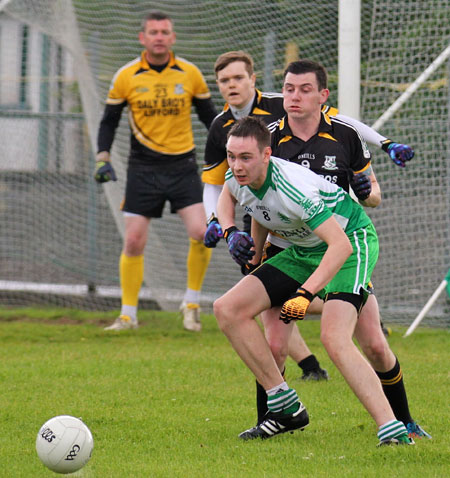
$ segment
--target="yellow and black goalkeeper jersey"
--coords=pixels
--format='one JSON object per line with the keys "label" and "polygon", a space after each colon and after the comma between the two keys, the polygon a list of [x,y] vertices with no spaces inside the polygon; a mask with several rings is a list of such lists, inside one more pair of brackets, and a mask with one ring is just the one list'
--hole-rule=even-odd
{"label": "yellow and black goalkeeper jersey", "polygon": [[[223,185],[225,180],[225,173],[228,168],[226,149],[227,134],[236,120],[234,117],[228,104],[225,104],[223,111],[215,118],[209,130],[205,151],[204,163],[202,175],[202,182],[215,185]],[[282,94],[276,93],[269,93],[256,90],[256,93],[250,116],[256,116],[262,119],[267,125],[272,133],[286,113],[283,107],[283,98]],[[332,116],[337,114],[338,110],[325,104],[321,110]]]}
{"label": "yellow and black goalkeeper jersey", "polygon": [[[131,156],[148,154],[150,158],[180,155],[191,152],[195,148],[191,120],[191,108],[194,103],[200,118],[208,128],[217,113],[210,98],[210,91],[200,70],[193,64],[170,53],[170,59],[167,65],[161,72],[150,67],[143,52],[141,56],[125,65],[117,71],[112,80],[106,103],[105,113],[100,126],[97,149],[109,151],[122,109],[128,105],[128,117],[131,130]],[[112,138],[110,133],[113,127]]]}
{"label": "yellow and black goalkeeper jersey", "polygon": [[[349,192],[349,179],[352,174],[363,171],[371,167],[370,163],[371,155],[364,140],[354,127],[338,118],[327,116],[323,108],[318,132],[307,141],[302,140],[292,134],[288,124],[287,117],[283,118],[272,133],[271,145],[272,149],[272,155],[302,165]],[[327,107],[333,111],[337,113],[336,109]]]}

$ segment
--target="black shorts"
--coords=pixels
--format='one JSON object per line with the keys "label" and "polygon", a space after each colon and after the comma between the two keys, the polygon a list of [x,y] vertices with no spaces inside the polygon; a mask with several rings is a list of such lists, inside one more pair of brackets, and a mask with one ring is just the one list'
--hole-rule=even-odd
{"label": "black shorts", "polygon": [[138,165],[130,164],[128,168],[125,198],[122,211],[141,215],[152,218],[160,218],[166,201],[170,202],[172,214],[188,206],[202,202],[202,184],[198,172],[195,158],[185,158],[178,161],[161,166],[149,165]]}
{"label": "black shorts", "polygon": [[280,252],[284,250],[284,248],[275,245],[269,242],[265,242],[262,256],[261,261],[263,263]]}

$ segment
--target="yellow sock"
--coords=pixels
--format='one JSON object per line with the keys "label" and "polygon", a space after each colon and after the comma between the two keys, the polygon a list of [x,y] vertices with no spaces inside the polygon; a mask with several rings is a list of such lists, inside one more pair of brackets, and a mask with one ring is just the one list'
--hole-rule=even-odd
{"label": "yellow sock", "polygon": [[134,256],[128,256],[122,253],[120,257],[119,266],[120,276],[120,280],[122,291],[122,305],[137,306],[139,293],[143,281],[144,269],[144,255]]}
{"label": "yellow sock", "polygon": [[212,249],[204,246],[203,242],[190,238],[190,245],[187,260],[187,288],[195,291],[199,291],[201,290],[204,279],[210,260],[212,252]]}

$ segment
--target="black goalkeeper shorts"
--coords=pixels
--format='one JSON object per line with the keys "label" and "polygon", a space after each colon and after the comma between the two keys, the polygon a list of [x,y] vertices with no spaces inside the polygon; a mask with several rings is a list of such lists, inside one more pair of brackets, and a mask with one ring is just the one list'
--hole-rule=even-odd
{"label": "black goalkeeper shorts", "polygon": [[127,173],[127,180],[125,198],[122,211],[141,215],[151,218],[161,218],[165,202],[170,201],[171,214],[190,205],[202,202],[202,185],[195,160],[191,158],[186,158],[181,161],[160,166],[148,165],[129,165]]}

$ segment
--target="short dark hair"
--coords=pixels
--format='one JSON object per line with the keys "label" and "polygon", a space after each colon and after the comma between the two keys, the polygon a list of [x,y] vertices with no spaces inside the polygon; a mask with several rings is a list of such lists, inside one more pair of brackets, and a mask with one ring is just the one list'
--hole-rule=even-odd
{"label": "short dark hair", "polygon": [[222,70],[230,64],[238,61],[242,61],[245,65],[246,70],[250,77],[254,72],[253,60],[251,56],[247,53],[243,51],[239,50],[240,51],[229,51],[220,55],[217,59],[214,65],[214,70],[217,78],[218,72]]}
{"label": "short dark hair", "polygon": [[310,60],[298,60],[290,63],[286,68],[284,72],[284,80],[286,77],[287,73],[298,74],[310,73],[311,72],[315,74],[317,80],[319,91],[323,89],[327,88],[327,72],[324,66],[317,62]]}
{"label": "short dark hair", "polygon": [[157,21],[168,20],[172,23],[172,27],[174,23],[172,18],[167,14],[161,11],[155,10],[153,10],[148,13],[147,13],[142,21],[141,27],[142,31],[145,31],[146,25],[148,21],[155,20]]}
{"label": "short dark hair", "polygon": [[247,116],[236,121],[228,133],[227,139],[232,136],[239,137],[252,137],[256,139],[260,151],[271,144],[271,134],[266,124],[261,119],[251,116]]}

